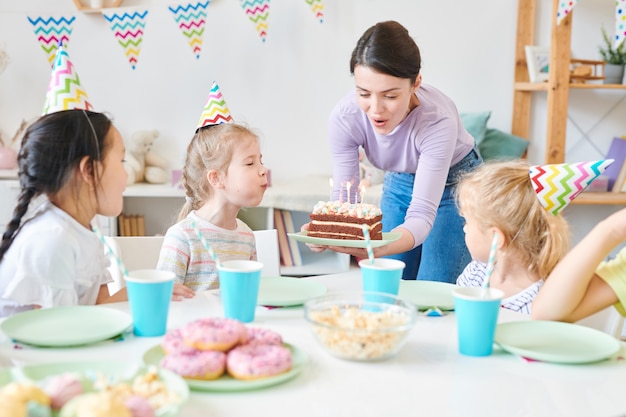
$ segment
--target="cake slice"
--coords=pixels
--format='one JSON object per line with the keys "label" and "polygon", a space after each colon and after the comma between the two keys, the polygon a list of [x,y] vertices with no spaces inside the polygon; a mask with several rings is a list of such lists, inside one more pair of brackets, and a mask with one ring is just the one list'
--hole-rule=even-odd
{"label": "cake slice", "polygon": [[371,204],[356,204],[342,203],[338,201],[320,201],[314,206],[313,210],[310,214],[311,221],[307,235],[313,237],[332,239],[353,240],[364,240],[363,229],[364,224],[369,226],[369,232],[371,240],[382,240],[382,211],[377,207]]}

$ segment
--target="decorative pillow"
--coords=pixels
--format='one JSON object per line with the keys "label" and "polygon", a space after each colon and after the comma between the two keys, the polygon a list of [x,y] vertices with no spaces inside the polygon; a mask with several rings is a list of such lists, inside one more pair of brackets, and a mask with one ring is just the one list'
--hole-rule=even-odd
{"label": "decorative pillow", "polygon": [[528,146],[529,142],[523,138],[495,129],[487,129],[483,140],[478,144],[478,148],[484,160],[486,161],[494,159],[514,159],[522,157]]}
{"label": "decorative pillow", "polygon": [[465,113],[461,113],[460,115],[463,125],[468,132],[474,137],[476,144],[480,144],[483,140],[486,132],[487,127],[487,123],[491,115],[491,111],[487,111],[485,112]]}

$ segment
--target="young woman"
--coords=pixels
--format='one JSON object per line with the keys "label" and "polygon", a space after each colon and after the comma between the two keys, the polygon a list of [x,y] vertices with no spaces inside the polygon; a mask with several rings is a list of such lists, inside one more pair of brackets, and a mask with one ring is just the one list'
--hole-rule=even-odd
{"label": "young woman", "polygon": [[[392,231],[401,233],[401,237],[393,243],[374,249],[375,257],[386,256],[402,260],[407,264],[402,278],[454,282],[471,258],[463,239],[463,221],[458,212],[453,195],[460,174],[473,169],[482,162],[473,138],[463,127],[458,111],[451,99],[435,88],[422,82],[420,50],[405,28],[395,21],[385,21],[372,26],[362,35],[352,53],[350,68],[355,80],[356,88],[337,103],[330,116],[329,129],[329,141],[333,162],[334,198],[355,201],[354,193],[359,190],[359,147],[363,148],[372,165],[385,171],[381,204],[384,232]],[[331,247],[330,249],[363,258],[367,256],[365,249]],[[346,182],[351,182],[350,192],[351,196],[347,196]],[[312,246],[313,251],[322,251],[324,247]]]}

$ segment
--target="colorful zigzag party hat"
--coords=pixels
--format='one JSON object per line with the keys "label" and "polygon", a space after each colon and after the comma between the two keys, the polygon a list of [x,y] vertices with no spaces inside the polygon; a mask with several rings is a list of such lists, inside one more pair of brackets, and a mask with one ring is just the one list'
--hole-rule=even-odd
{"label": "colorful zigzag party hat", "polygon": [[60,45],[57,50],[44,106],[43,115],[59,111],[66,110],[77,109],[92,110],[93,106],[89,103],[86,92],[80,83],[80,79],[64,47]]}
{"label": "colorful zigzag party hat", "polygon": [[608,166],[615,161],[612,159],[588,162],[570,163],[540,165],[530,167],[529,173],[532,185],[542,206],[550,213],[556,215],[581,193],[591,182],[603,173]]}
{"label": "colorful zigzag party hat", "polygon": [[203,109],[197,128],[198,129],[206,126],[227,123],[233,123],[234,121],[217,83],[214,81],[211,88],[207,101]]}

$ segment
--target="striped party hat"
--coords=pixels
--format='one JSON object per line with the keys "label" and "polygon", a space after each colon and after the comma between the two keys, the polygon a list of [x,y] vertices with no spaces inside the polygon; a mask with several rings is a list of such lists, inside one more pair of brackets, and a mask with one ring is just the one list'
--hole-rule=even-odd
{"label": "striped party hat", "polygon": [[89,103],[86,92],[80,83],[80,80],[74,66],[70,60],[68,54],[61,43],[57,49],[44,107],[43,111],[43,115],[59,111],[77,109],[92,110],[93,106]]}
{"label": "striped party hat", "polygon": [[208,126],[226,123],[233,123],[234,121],[217,83],[214,81],[211,88],[207,101],[204,107],[198,124],[197,129]]}
{"label": "striped party hat", "polygon": [[588,162],[570,163],[540,165],[530,167],[529,173],[532,185],[542,206],[550,213],[556,215],[581,193],[591,182],[604,172],[609,165],[615,161],[612,159]]}

